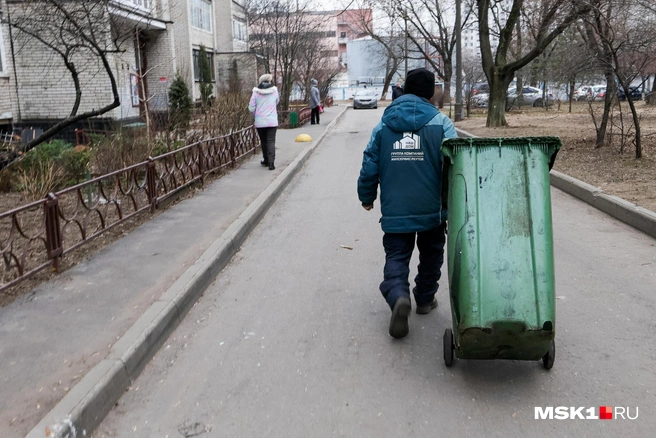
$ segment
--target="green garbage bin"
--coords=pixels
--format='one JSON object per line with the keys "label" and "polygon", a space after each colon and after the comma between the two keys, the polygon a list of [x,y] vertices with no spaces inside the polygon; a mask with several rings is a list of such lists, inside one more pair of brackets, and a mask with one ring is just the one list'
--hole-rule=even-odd
{"label": "green garbage bin", "polygon": [[556,136],[530,138],[462,138],[446,140],[443,144],[448,180],[448,268],[453,329],[447,329],[444,336],[444,358],[448,367],[453,363],[453,357],[468,359],[492,359],[543,360],[546,369],[552,367],[555,354],[555,287],[549,168],[550,161],[562,144]]}
{"label": "green garbage bin", "polygon": [[291,128],[295,128],[298,126],[299,122],[299,117],[297,112],[293,111],[291,111],[289,115],[289,119]]}

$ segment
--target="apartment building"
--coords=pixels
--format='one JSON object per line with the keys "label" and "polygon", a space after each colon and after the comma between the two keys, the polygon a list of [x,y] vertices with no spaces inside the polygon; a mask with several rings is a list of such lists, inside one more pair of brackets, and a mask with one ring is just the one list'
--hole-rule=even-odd
{"label": "apartment building", "polygon": [[246,0],[186,0],[186,2],[175,2],[171,0],[171,16],[176,44],[178,72],[185,78],[188,84],[192,84],[192,93],[195,100],[200,99],[199,76],[199,62],[200,46],[204,46],[209,56],[216,95],[220,90],[238,86],[249,88],[257,81],[257,59],[255,54],[249,52],[248,35],[248,27],[246,11]]}
{"label": "apartment building", "polygon": [[[462,52],[465,57],[469,57],[475,59],[481,59],[480,46],[480,38],[478,24],[473,11],[470,15],[470,20],[466,25],[461,34],[462,40]],[[494,14],[490,13],[489,21],[490,29],[490,45],[494,54],[498,45],[498,38],[496,35],[498,31],[497,25],[493,17],[497,17],[500,23],[505,23],[513,4],[513,0],[503,0],[493,5]]]}
{"label": "apartment building", "polygon": [[[211,62],[216,95],[222,84],[228,84],[229,80],[254,83],[256,79],[255,55],[248,52],[248,37],[245,7],[245,0],[110,0],[104,18],[95,24],[105,34],[118,41],[118,51],[107,53],[107,59],[119,91],[120,106],[101,116],[96,120],[130,122],[142,119],[147,106],[149,110],[165,110],[168,104],[168,89],[177,72],[188,82],[194,100],[200,99],[198,80],[198,56],[201,45],[205,46]],[[62,60],[52,51],[32,38],[27,38],[8,26],[9,19],[15,22],[26,16],[25,2],[10,0],[0,0],[0,125],[47,127],[69,116],[75,100],[75,87],[70,74]],[[73,60],[78,67],[82,96],[78,113],[100,108],[113,102],[110,79],[96,57],[81,56]],[[109,37],[103,44],[110,45]]]}
{"label": "apartment building", "polygon": [[365,26],[373,29],[373,14],[372,9],[348,9],[343,11],[336,11],[337,15],[338,55],[339,61],[342,66],[348,67],[348,55],[347,46],[348,42],[368,36],[364,30]]}

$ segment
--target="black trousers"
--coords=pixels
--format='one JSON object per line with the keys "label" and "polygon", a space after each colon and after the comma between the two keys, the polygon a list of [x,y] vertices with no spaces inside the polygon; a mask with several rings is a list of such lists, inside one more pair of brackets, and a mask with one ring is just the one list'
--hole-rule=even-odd
{"label": "black trousers", "polygon": [[275,139],[276,135],[277,127],[266,127],[262,128],[256,128],[261,142],[263,157],[266,164],[273,163],[275,162]]}
{"label": "black trousers", "polygon": [[316,107],[311,109],[311,124],[319,124],[320,118],[319,106]]}
{"label": "black trousers", "polygon": [[399,297],[405,296],[409,298],[410,294],[408,278],[410,269],[409,265],[416,241],[419,252],[418,274],[415,278],[415,285],[413,292],[417,306],[427,305],[431,303],[438,288],[438,282],[441,276],[441,269],[443,262],[446,225],[442,224],[431,230],[415,233],[384,233],[383,244],[386,255],[386,262],[384,268],[384,280],[380,285],[380,291],[392,309]]}

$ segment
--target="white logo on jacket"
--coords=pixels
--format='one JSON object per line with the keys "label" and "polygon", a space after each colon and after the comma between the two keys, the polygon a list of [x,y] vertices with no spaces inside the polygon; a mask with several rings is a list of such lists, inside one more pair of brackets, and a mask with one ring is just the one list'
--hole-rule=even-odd
{"label": "white logo on jacket", "polygon": [[394,143],[393,149],[398,150],[398,149],[407,150],[420,149],[420,136],[416,135],[411,132],[405,132],[400,140]]}

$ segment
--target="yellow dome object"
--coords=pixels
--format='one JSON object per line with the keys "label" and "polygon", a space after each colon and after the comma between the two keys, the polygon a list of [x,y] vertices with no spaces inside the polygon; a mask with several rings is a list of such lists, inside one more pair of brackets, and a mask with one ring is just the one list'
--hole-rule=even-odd
{"label": "yellow dome object", "polygon": [[305,134],[300,134],[296,137],[295,142],[311,142],[312,140],[312,139],[309,135]]}

